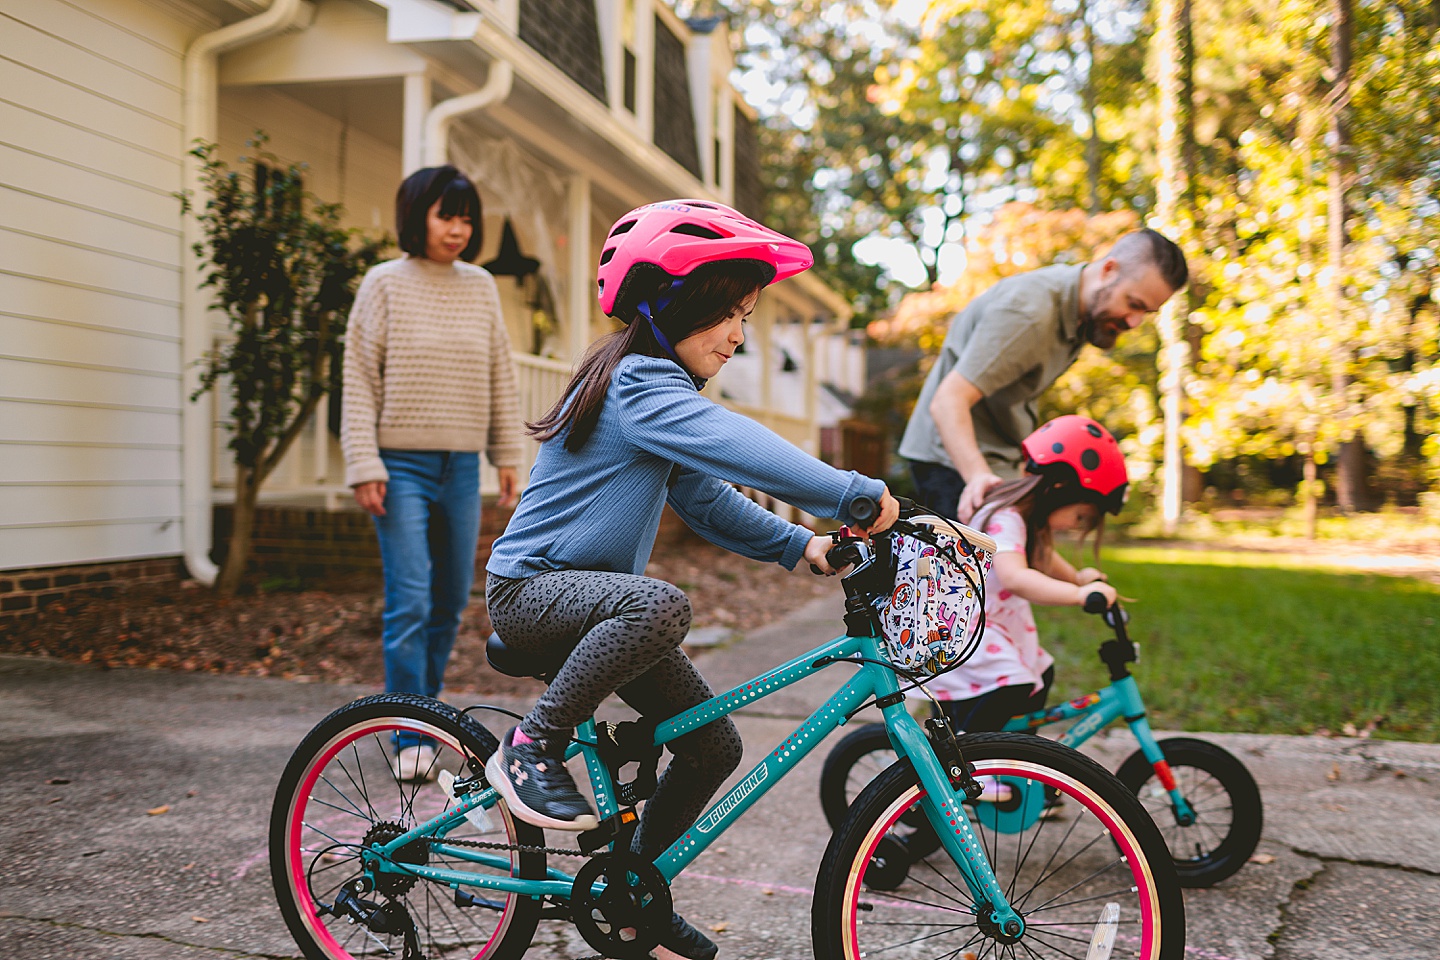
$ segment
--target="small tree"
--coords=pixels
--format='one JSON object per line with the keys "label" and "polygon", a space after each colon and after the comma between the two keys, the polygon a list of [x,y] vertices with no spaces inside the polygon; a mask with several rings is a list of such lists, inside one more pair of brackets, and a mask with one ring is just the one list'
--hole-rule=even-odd
{"label": "small tree", "polygon": [[[256,504],[260,490],[338,378],[345,324],[359,278],[379,257],[387,241],[360,238],[358,231],[340,228],[341,206],[322,203],[304,190],[302,166],[281,166],[263,151],[265,136],[259,134],[247,144],[257,152],[252,166],[244,172],[231,171],[216,155],[217,145],[200,142],[191,153],[203,163],[201,179],[208,198],[197,216],[205,235],[193,248],[207,269],[202,286],[215,289],[217,305],[228,316],[232,339],[206,355],[201,383],[191,402],[224,380],[231,400],[227,426],[235,465],[235,501],[230,542],[215,588],[225,596],[236,592],[250,555]],[[185,197],[185,212],[195,212],[190,197]]]}

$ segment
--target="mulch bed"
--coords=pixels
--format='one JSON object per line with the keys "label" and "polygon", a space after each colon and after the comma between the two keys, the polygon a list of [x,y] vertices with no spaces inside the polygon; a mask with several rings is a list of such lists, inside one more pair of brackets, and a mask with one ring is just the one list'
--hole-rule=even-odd
{"label": "mulch bed", "polygon": [[[193,582],[141,587],[109,598],[79,597],[50,605],[38,616],[0,633],[0,653],[40,655],[110,668],[131,667],[278,677],[297,681],[358,683],[384,687],[380,641],[383,600],[378,577],[326,583],[319,589],[257,591],[225,600]],[[752,630],[817,597],[839,590],[838,581],[777,567],[748,560],[707,543],[690,541],[658,548],[646,574],[674,583],[689,594],[695,613],[694,627],[723,625],[742,632]],[[543,687],[537,681],[504,677],[485,663],[484,642],[491,629],[483,598],[477,595],[466,613],[446,677],[447,691],[534,696]]]}

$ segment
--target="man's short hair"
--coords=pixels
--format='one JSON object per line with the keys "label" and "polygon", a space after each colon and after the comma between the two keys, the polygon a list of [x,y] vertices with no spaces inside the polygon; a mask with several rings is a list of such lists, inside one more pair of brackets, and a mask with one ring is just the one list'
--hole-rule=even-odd
{"label": "man's short hair", "polygon": [[441,204],[439,213],[442,217],[469,216],[473,228],[470,241],[460,253],[459,259],[470,262],[478,255],[483,240],[482,205],[474,185],[455,167],[447,165],[418,170],[403,181],[396,196],[396,224],[399,247],[412,256],[425,257],[428,237],[427,220],[428,211],[438,200]]}
{"label": "man's short hair", "polygon": [[1188,267],[1184,254],[1175,243],[1156,231],[1146,228],[1123,235],[1115,243],[1108,255],[1116,260],[1127,274],[1132,273],[1134,268],[1145,265],[1154,266],[1164,281],[1176,292],[1188,282]]}

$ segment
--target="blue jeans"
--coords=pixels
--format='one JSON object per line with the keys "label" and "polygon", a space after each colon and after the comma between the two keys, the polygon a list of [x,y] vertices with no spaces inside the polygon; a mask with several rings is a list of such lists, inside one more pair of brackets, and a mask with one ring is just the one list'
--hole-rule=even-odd
{"label": "blue jeans", "polygon": [[444,674],[473,581],[480,521],[479,454],[472,452],[422,451],[381,449],[381,457],[389,473],[383,516],[375,518],[384,574],[385,602],[382,633],[387,692],[409,692],[435,698],[441,690]]}

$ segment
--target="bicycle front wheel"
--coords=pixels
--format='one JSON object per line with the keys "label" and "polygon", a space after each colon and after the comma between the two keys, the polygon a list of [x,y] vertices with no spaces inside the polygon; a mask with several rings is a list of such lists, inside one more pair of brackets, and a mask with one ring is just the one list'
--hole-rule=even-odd
{"label": "bicycle front wheel", "polygon": [[965,956],[1059,960],[1079,957],[1136,960],[1182,960],[1185,935],[1184,905],[1174,865],[1156,828],[1133,795],[1108,772],[1081,754],[1040,738],[1011,734],[974,734],[960,738],[962,752],[980,774],[996,777],[1013,789],[1009,802],[971,804],[971,821],[999,884],[1027,926],[1019,940],[1008,940],[989,921],[985,904],[977,905],[955,863],[942,848],[917,860],[898,837],[906,815],[918,809],[924,791],[909,760],[896,762],[861,793],[829,845],[819,871],[811,918],[815,956],[854,959],[879,956],[904,960]]}
{"label": "bicycle front wheel", "polygon": [[1174,858],[1182,887],[1204,888],[1226,879],[1243,867],[1256,849],[1262,833],[1263,807],[1258,785],[1244,764],[1230,752],[1210,742],[1180,736],[1158,741],[1175,782],[1193,811],[1194,819],[1183,823],[1167,790],[1142,752],[1136,750],[1117,771],[1118,778],[1139,797],[1159,828]]}
{"label": "bicycle front wheel", "polygon": [[[408,694],[387,694],[360,699],[339,709],[318,724],[295,751],[281,778],[269,823],[271,875],[281,912],[300,949],[309,960],[349,960],[360,957],[412,955],[407,939],[426,957],[474,960],[513,960],[525,953],[537,925],[541,905],[533,899],[465,885],[457,888],[404,873],[380,873],[375,887],[358,895],[387,914],[383,929],[367,929],[335,906],[348,884],[365,875],[359,853],[375,843],[385,843],[456,807],[446,783],[483,771],[484,760],[498,747],[495,739],[480,723],[443,702]],[[444,840],[496,845],[478,852],[483,864],[444,855],[423,837],[400,848],[393,857],[397,864],[414,864],[491,876],[545,878],[544,853],[514,849],[519,845],[543,847],[542,831],[513,819],[503,802],[481,813],[471,812]],[[401,743],[421,742],[434,751],[434,762],[422,771],[395,767],[397,737]],[[402,782],[401,775],[427,775]]]}

